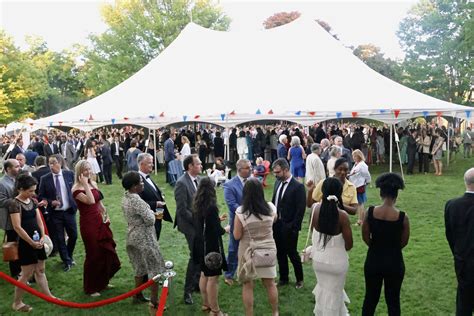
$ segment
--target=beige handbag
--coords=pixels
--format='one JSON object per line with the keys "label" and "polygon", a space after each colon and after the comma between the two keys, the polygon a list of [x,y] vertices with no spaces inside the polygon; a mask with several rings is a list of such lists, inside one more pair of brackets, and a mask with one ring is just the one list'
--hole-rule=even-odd
{"label": "beige handbag", "polygon": [[300,256],[301,258],[301,262],[304,263],[310,262],[312,257],[312,245],[308,246],[309,239],[312,232],[312,225],[314,210],[314,206],[311,210],[311,215],[309,225],[308,232],[304,248],[303,249],[301,252]]}

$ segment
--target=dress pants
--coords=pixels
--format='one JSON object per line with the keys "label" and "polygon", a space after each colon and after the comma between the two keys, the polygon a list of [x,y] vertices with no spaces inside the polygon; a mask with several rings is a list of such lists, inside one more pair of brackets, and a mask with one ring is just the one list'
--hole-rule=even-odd
{"label": "dress pants", "polygon": [[[15,261],[10,261],[9,264],[10,274],[13,278],[17,278],[21,271],[21,267],[19,261],[19,260]],[[7,240],[7,242],[17,241],[19,237],[17,233],[13,230],[6,230]]]}
{"label": "dress pants", "polygon": [[425,173],[429,173],[429,154],[427,153],[418,153],[419,159],[419,173],[421,173],[424,171]]}
{"label": "dress pants", "polygon": [[188,261],[184,289],[184,294],[191,294],[195,288],[199,286],[200,272],[200,264],[195,262],[193,259],[194,237],[194,234],[184,234],[190,251],[190,257]]}
{"label": "dress pants", "polygon": [[[75,219],[76,211],[71,208],[64,211],[57,210],[51,211],[50,216],[52,217],[52,221],[55,227],[55,232],[58,245],[58,250],[63,263],[67,265],[71,265],[73,260],[73,254],[76,243],[77,237],[77,230],[76,217]],[[64,232],[66,232],[68,236],[67,245],[65,239]]]}
{"label": "dress pants", "polygon": [[416,153],[415,151],[408,151],[408,160],[407,173],[409,174],[413,174],[415,161]]}
{"label": "dress pants", "polygon": [[106,184],[112,184],[112,164],[103,164],[103,172]]}
{"label": "dress pants", "polygon": [[297,245],[299,232],[295,232],[283,226],[284,225],[281,221],[274,224],[274,237],[276,245],[280,279],[281,282],[289,282],[289,273],[288,258],[289,258],[293,266],[296,278],[296,282],[303,281],[303,270],[300,256],[297,250]]}
{"label": "dress pants", "polygon": [[239,241],[234,239],[232,232],[229,236],[229,243],[228,250],[227,263],[228,269],[225,273],[225,278],[228,279],[233,279],[237,269],[238,265],[238,255]]}
{"label": "dress pants", "polygon": [[472,316],[474,313],[474,286],[469,287],[465,286],[461,286],[458,284],[456,300],[456,316]]}
{"label": "dress pants", "polygon": [[116,169],[116,173],[119,179],[122,179],[123,161],[123,159],[119,157],[121,156],[114,155],[113,158],[115,165]]}

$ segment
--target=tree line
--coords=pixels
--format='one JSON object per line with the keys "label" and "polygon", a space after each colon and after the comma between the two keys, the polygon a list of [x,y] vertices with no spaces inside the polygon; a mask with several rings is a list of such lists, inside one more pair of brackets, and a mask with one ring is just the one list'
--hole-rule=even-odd
{"label": "tree line", "polygon": [[[104,4],[101,9],[101,15],[108,28],[103,33],[90,35],[91,46],[76,45],[60,52],[51,51],[43,39],[31,36],[26,39],[29,48],[21,50],[4,30],[0,30],[0,124],[31,117],[43,117],[68,109],[108,90],[130,77],[156,57],[175,39],[190,20],[204,27],[223,31],[228,30],[231,20],[212,0],[196,1],[184,0],[180,1],[166,0],[156,1],[118,0],[112,4]],[[370,44],[352,47],[354,54],[379,73],[416,90],[450,102],[473,106],[472,81],[474,34],[469,5],[466,1],[434,0],[420,0],[407,14],[400,24],[397,34],[405,54],[404,60],[392,60],[385,57],[380,48]],[[291,22],[299,16],[298,12],[283,12],[274,15],[263,21],[264,28],[271,28]],[[338,39],[328,23],[318,20],[319,25]]]}

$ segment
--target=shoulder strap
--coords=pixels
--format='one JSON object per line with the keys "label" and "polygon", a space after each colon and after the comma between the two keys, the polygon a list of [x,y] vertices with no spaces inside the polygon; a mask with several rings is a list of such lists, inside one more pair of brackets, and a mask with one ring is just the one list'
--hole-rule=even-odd
{"label": "shoulder strap", "polygon": [[368,219],[371,220],[373,219],[373,213],[375,206],[370,206],[368,209]]}
{"label": "shoulder strap", "polygon": [[315,203],[313,207],[311,209],[311,213],[307,236],[304,248],[302,249],[306,249],[309,241],[309,236],[311,235],[312,229],[312,223],[315,210],[315,209],[318,204],[319,203]]}
{"label": "shoulder strap", "polygon": [[404,221],[405,216],[405,212],[401,211],[400,210],[399,217],[399,221],[402,226]]}

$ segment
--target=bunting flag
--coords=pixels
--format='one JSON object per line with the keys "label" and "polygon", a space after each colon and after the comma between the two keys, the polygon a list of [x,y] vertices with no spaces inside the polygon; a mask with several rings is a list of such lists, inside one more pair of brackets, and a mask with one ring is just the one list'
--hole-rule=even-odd
{"label": "bunting flag", "polygon": [[358,116],[358,112],[352,112],[352,117],[355,118]]}
{"label": "bunting flag", "polygon": [[423,111],[423,115],[425,119],[426,119],[429,113],[428,111]]}
{"label": "bunting flag", "polygon": [[62,127],[63,122],[61,121],[58,122],[60,127],[61,125]]}
{"label": "bunting flag", "polygon": [[394,110],[395,119],[396,117],[397,119],[400,113],[400,110],[398,109],[396,110]]}
{"label": "bunting flag", "polygon": [[296,113],[295,111],[295,115],[300,116],[301,115],[301,111],[297,111]]}
{"label": "bunting flag", "polygon": [[122,118],[126,121],[130,118],[127,117]]}
{"label": "bunting flag", "polygon": [[183,121],[186,122],[187,118],[186,114],[184,117],[183,115]]}
{"label": "bunting flag", "polygon": [[31,122],[30,121],[29,125],[32,126],[35,124]]}
{"label": "bunting flag", "polygon": [[91,113],[88,120],[92,121],[93,119],[93,117]]}
{"label": "bunting flag", "polygon": [[149,117],[152,121],[153,119],[154,121],[155,117],[154,115],[150,115]]}
{"label": "bunting flag", "polygon": [[342,112],[336,112],[336,115],[337,119],[341,118],[342,114]]}
{"label": "bunting flag", "polygon": [[465,110],[466,116],[467,119],[468,117],[468,120],[471,116],[471,110]]}
{"label": "bunting flag", "polygon": [[164,117],[164,112],[160,112],[162,113],[158,116],[160,117]]}
{"label": "bunting flag", "polygon": [[235,115],[236,114],[234,109],[231,113],[228,114],[231,115]]}
{"label": "bunting flag", "polygon": [[258,115],[262,114],[261,113],[260,109],[258,109],[256,113]]}
{"label": "bunting flag", "polygon": [[437,117],[441,117],[443,113],[442,111],[437,111],[436,113]]}
{"label": "bunting flag", "polygon": [[199,119],[200,117],[200,115],[196,115],[195,114],[194,119]]}
{"label": "bunting flag", "polygon": [[52,127],[53,126],[53,122],[49,122],[49,127]]}
{"label": "bunting flag", "polygon": [[116,119],[114,118],[111,119],[112,125],[116,124],[115,123]]}
{"label": "bunting flag", "polygon": [[313,116],[317,113],[314,111],[312,111],[307,113],[312,116]]}
{"label": "bunting flag", "polygon": [[273,113],[273,111],[271,110],[267,113],[270,115],[274,114]]}
{"label": "bunting flag", "polygon": [[385,109],[381,109],[378,111],[382,114],[386,113],[386,110]]}
{"label": "bunting flag", "polygon": [[85,119],[79,119],[79,122],[85,122]]}
{"label": "bunting flag", "polygon": [[220,116],[222,121],[226,120],[225,119],[225,114],[221,114]]}

